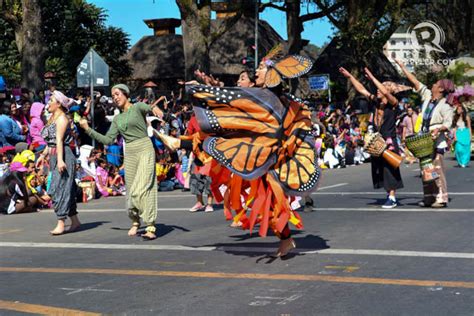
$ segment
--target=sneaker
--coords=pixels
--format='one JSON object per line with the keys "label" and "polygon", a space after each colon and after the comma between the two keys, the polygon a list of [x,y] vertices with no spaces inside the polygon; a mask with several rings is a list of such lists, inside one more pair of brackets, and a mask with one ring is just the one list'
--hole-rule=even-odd
{"label": "sneaker", "polygon": [[199,202],[197,202],[190,210],[189,208],[189,212],[196,212],[201,210],[205,207]]}
{"label": "sneaker", "polygon": [[388,198],[385,203],[386,204],[382,205],[382,208],[386,209],[390,209],[394,208],[398,205],[397,201],[390,198]]}
{"label": "sneaker", "polygon": [[213,205],[208,205],[206,206],[204,211],[207,212],[213,212],[214,210],[212,206]]}

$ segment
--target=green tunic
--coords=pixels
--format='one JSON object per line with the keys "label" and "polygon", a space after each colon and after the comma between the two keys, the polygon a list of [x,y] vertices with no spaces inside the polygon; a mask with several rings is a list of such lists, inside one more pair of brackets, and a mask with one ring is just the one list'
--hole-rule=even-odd
{"label": "green tunic", "polygon": [[141,218],[147,227],[147,232],[155,232],[155,223],[157,215],[158,200],[157,195],[157,185],[155,169],[155,153],[151,142],[147,134],[146,115],[150,110],[150,106],[144,103],[136,103],[128,109],[128,111],[120,114],[115,117],[110,128],[107,133],[103,135],[89,128],[86,132],[91,137],[104,144],[110,144],[114,142],[119,133],[124,137],[126,145],[124,158],[125,172],[125,179],[127,190],[127,205],[128,213],[134,224],[139,223]]}
{"label": "green tunic", "polygon": [[109,130],[104,136],[90,128],[86,130],[86,134],[98,141],[106,145],[112,144],[120,133],[123,136],[126,143],[129,143],[133,141],[147,137],[147,127],[145,118],[147,113],[150,112],[150,106],[144,103],[140,102],[132,105],[127,112],[123,112],[117,115],[113,120]]}

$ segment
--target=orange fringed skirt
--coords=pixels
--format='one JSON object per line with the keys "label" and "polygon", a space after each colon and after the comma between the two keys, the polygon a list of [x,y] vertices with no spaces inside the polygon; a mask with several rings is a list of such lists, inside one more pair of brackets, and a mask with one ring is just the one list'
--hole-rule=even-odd
{"label": "orange fringed skirt", "polygon": [[[259,232],[260,236],[266,236],[269,229],[278,235],[283,232],[288,223],[293,223],[298,229],[303,227],[301,219],[297,213],[293,211],[290,205],[290,197],[307,195],[316,188],[320,174],[315,146],[315,140],[311,133],[311,125],[310,112],[305,105],[290,96],[276,95],[270,90],[261,88],[217,87],[197,85],[186,85],[186,91],[195,99],[194,111],[201,131],[189,137],[193,142],[193,150],[197,158],[206,163],[211,156],[214,160],[211,176],[213,180],[211,187],[217,201],[223,201],[226,219],[243,222],[243,227],[253,230],[256,224],[260,225]],[[223,195],[219,192],[220,185],[226,185],[226,190]]]}

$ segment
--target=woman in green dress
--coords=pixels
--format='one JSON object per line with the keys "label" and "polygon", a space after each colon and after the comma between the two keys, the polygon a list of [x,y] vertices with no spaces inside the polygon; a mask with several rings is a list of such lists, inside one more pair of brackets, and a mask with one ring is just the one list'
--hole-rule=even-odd
{"label": "woman in green dress", "polygon": [[157,215],[157,182],[155,172],[155,153],[150,139],[147,134],[146,115],[150,112],[157,116],[161,117],[163,114],[159,108],[155,105],[151,106],[141,102],[133,104],[129,101],[130,90],[125,84],[117,84],[112,89],[112,97],[114,102],[122,112],[114,118],[110,127],[105,136],[91,129],[85,119],[81,119],[80,124],[89,136],[104,144],[112,144],[118,135],[122,135],[125,141],[124,155],[125,171],[125,178],[127,190],[127,204],[128,214],[133,224],[128,233],[129,236],[135,236],[140,226],[140,218],[146,226],[146,233],[142,235],[143,238],[151,240],[156,238],[155,231],[155,223]]}

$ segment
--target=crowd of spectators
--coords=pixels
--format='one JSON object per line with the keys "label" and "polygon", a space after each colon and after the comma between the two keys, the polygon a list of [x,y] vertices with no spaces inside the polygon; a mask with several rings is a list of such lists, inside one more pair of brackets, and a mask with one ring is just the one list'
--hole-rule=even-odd
{"label": "crowd of spectators", "polygon": [[[51,86],[48,91],[35,94],[23,88],[20,95],[5,94],[6,98],[1,100],[0,121],[0,213],[20,213],[51,206],[51,198],[48,194],[49,167],[47,162],[39,166],[35,163],[46,144],[41,136],[41,130],[47,123],[49,116],[47,109],[48,100],[55,86]],[[77,103],[71,107],[68,114],[75,139],[69,144],[77,156],[76,182],[79,188],[77,200],[83,202],[102,197],[125,195],[123,157],[123,140],[118,138],[113,145],[104,146],[93,142],[77,124],[82,116],[88,118],[94,129],[103,134],[107,131],[114,116],[119,113],[112,100],[103,93],[94,92],[94,107],[92,108],[91,96],[80,91],[69,95]],[[347,166],[362,164],[371,158],[364,150],[364,134],[370,131],[370,122],[371,104],[365,98],[355,98],[350,104],[317,102],[312,98],[308,98],[305,102],[312,112],[313,133],[316,139],[316,145],[319,155],[319,165],[323,168],[343,168]],[[185,134],[188,123],[192,116],[192,105],[185,98],[182,85],[178,85],[175,91],[159,91],[148,88],[135,96],[132,101],[158,105],[164,113],[163,117],[147,117],[148,125],[164,134],[177,137]],[[189,175],[192,169],[189,164],[190,152],[183,150],[174,153],[167,151],[163,143],[150,133],[156,153],[156,173],[160,191],[189,190]],[[397,112],[398,141],[402,145],[406,137],[413,133],[419,107],[407,98],[401,98]],[[405,158],[409,164],[417,160],[407,152]]]}

